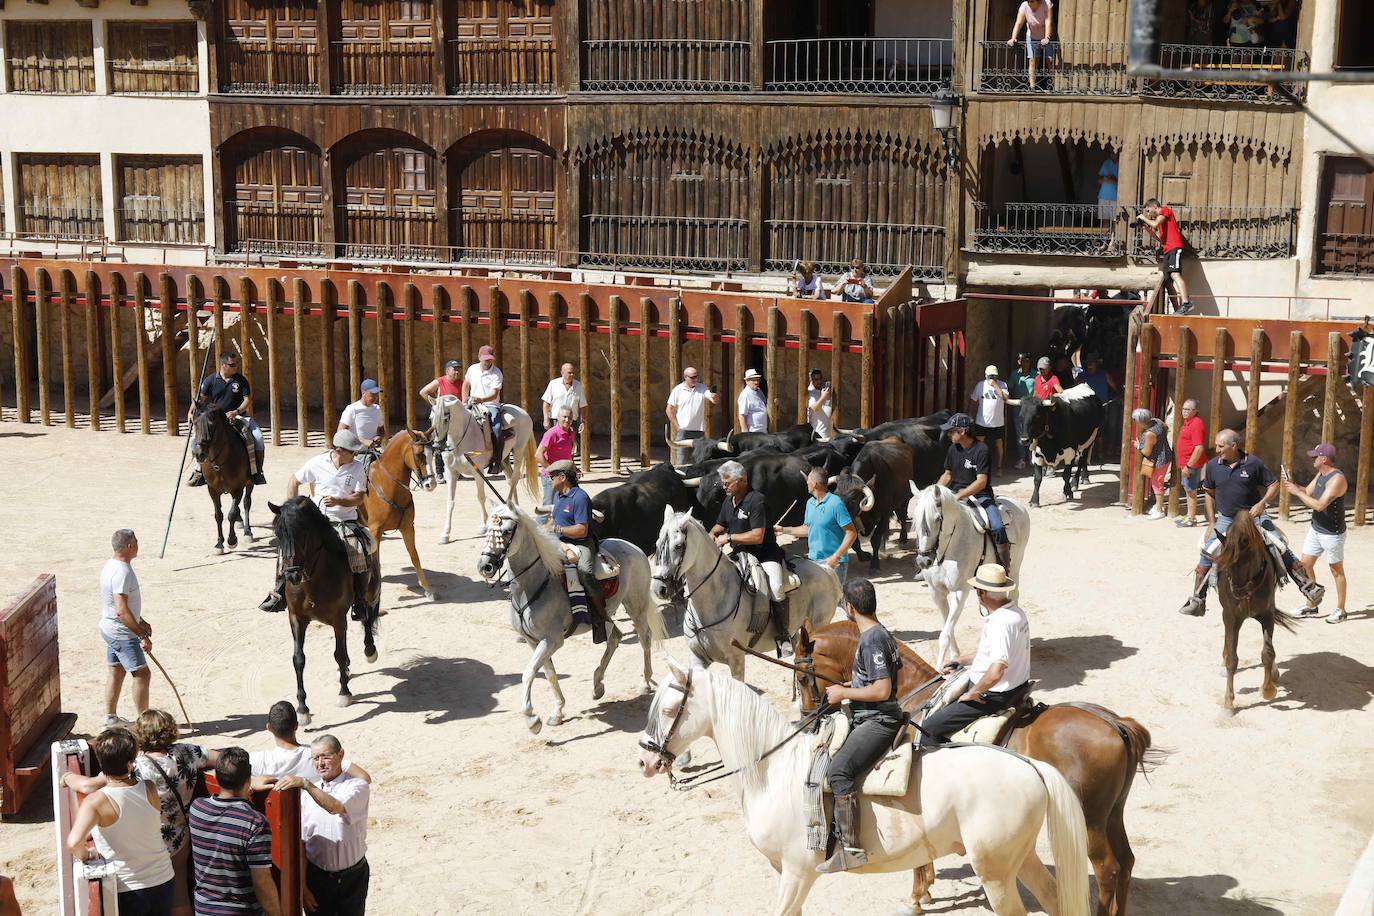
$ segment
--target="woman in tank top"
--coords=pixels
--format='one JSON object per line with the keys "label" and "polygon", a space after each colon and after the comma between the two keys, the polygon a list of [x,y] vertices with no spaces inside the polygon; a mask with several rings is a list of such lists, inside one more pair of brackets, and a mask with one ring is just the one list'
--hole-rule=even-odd
{"label": "woman in tank top", "polygon": [[[138,779],[131,768],[139,748],[133,733],[122,726],[103,730],[94,741],[96,755],[106,779],[105,787],[92,793],[82,801],[67,839],[68,848],[76,859],[83,860],[88,856],[87,839],[93,837],[97,853],[113,866],[118,892],[118,911],[121,916],[171,916],[174,874],[171,859],[162,838],[162,819],[157,791],[149,781]],[[65,773],[59,784],[65,787]]]}
{"label": "woman in tank top", "polygon": [[1153,417],[1147,408],[1138,408],[1131,413],[1138,432],[1136,447],[1147,464],[1142,465],[1142,474],[1148,474],[1155,500],[1155,507],[1148,513],[1147,518],[1156,519],[1165,517],[1164,502],[1165,484],[1173,459],[1173,453],[1168,441],[1165,423],[1158,418]]}

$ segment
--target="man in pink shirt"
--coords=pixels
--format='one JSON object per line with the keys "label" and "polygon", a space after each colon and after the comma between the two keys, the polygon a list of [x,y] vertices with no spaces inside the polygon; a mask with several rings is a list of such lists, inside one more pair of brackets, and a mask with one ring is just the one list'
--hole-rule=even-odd
{"label": "man in pink shirt", "polygon": [[1191,398],[1184,401],[1180,409],[1183,417],[1176,444],[1176,453],[1183,488],[1186,496],[1187,514],[1174,522],[1179,527],[1191,527],[1197,524],[1197,495],[1201,485],[1202,469],[1207,460],[1205,423],[1198,415],[1197,402]]}
{"label": "man in pink shirt", "polygon": [[552,504],[552,484],[547,470],[550,464],[563,460],[571,460],[576,437],[576,432],[573,426],[572,411],[570,407],[564,406],[558,409],[556,424],[546,431],[536,451],[536,457],[539,463],[543,496],[541,505],[548,506]]}
{"label": "man in pink shirt", "polygon": [[1053,0],[1023,0],[1019,7],[1012,34],[1007,43],[1014,48],[1023,25],[1027,31],[1025,40],[1028,69],[1028,80],[1030,92],[1036,90],[1037,61],[1043,60],[1047,66],[1052,62],[1055,53],[1051,38],[1053,31]]}

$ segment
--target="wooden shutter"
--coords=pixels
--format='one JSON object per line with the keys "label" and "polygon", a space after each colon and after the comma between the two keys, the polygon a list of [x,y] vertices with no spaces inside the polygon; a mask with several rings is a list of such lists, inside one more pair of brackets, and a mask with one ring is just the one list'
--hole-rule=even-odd
{"label": "wooden shutter", "polygon": [[78,19],[71,21],[6,21],[7,59],[10,91],[64,94],[89,94],[95,91],[92,21]]}
{"label": "wooden shutter", "polygon": [[201,159],[192,157],[154,157],[122,156],[117,159],[120,194],[119,221],[121,240],[159,242],[178,244],[198,244],[204,241],[204,203]]}
{"label": "wooden shutter", "polygon": [[67,155],[23,154],[18,157],[18,186],[20,214],[19,232],[41,237],[80,238],[102,237],[104,233],[99,159],[98,155]]}
{"label": "wooden shutter", "polygon": [[1324,162],[1318,206],[1321,225],[1318,241],[1316,273],[1374,274],[1374,174],[1361,160],[1350,157],[1328,157]]}

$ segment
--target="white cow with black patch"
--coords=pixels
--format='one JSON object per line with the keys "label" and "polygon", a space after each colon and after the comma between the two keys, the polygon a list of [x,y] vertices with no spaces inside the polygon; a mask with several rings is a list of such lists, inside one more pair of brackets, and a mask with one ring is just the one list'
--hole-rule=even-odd
{"label": "white cow with black patch", "polygon": [[1088,384],[1080,384],[1065,392],[1047,399],[1022,398],[1017,419],[1017,429],[1020,443],[1029,448],[1034,476],[1034,487],[1030,507],[1038,507],[1041,482],[1046,473],[1062,467],[1065,499],[1073,499],[1073,473],[1077,468],[1076,483],[1080,490],[1086,478],[1089,455],[1095,443],[1105,415],[1105,406]]}

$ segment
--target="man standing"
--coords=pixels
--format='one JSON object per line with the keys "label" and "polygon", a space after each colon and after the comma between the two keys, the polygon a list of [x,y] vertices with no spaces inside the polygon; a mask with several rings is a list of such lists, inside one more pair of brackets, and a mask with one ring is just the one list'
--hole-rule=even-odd
{"label": "man standing", "polygon": [[929,715],[921,726],[922,735],[940,743],[977,719],[1015,705],[1024,695],[1028,686],[1030,671],[1030,645],[1028,620],[1024,611],[1009,597],[1017,584],[1007,576],[1004,568],[996,564],[983,564],[968,584],[975,590],[983,619],[983,627],[977,650],[946,662],[943,670],[947,675],[960,667],[968,667],[968,689],[953,702]]}
{"label": "man standing", "polygon": [[605,605],[600,586],[594,575],[596,540],[591,531],[592,518],[590,497],[577,483],[576,468],[571,460],[562,460],[549,465],[548,472],[554,492],[550,529],[559,538],[566,559],[564,570],[569,600],[575,626],[585,623],[591,623],[594,642],[599,644],[605,641]]}
{"label": "man standing", "polygon": [[978,417],[974,431],[975,437],[981,442],[995,443],[997,460],[996,473],[1001,476],[1004,464],[1005,413],[1010,397],[1007,386],[998,377],[997,366],[990,365],[985,368],[985,379],[974,387],[969,399],[978,405]]}
{"label": "man standing", "polygon": [[[1032,368],[1031,359],[1028,353],[1022,352],[1017,355],[1017,369],[1010,375],[1009,384],[1011,398],[1018,416],[1020,408],[1019,401],[1033,397],[1035,393],[1035,374]],[[1017,457],[1015,468],[1019,470],[1025,468],[1030,459],[1028,445],[1023,445],[1016,437]],[[1016,422],[1019,428],[1019,418]]]}
{"label": "man standing", "polygon": [[100,631],[106,645],[106,661],[109,671],[106,693],[106,715],[103,728],[129,724],[128,720],[121,719],[116,715],[118,700],[126,672],[133,677],[132,697],[136,715],[146,711],[149,705],[150,670],[144,653],[151,651],[152,626],[141,617],[141,591],[131,563],[138,554],[139,546],[135,533],[129,529],[119,529],[112,536],[113,555],[102,568],[99,580],[101,603]]}
{"label": "man standing", "polygon": [[1098,218],[1103,232],[1102,250],[1109,248],[1112,241],[1112,230],[1117,216],[1118,182],[1119,169],[1115,160],[1109,154],[1099,169],[1097,177],[1098,186],[1097,201]]}
{"label": "man standing", "polygon": [[1004,569],[1010,568],[1010,546],[1004,523],[990,483],[990,456],[986,444],[975,440],[971,434],[972,420],[967,414],[957,413],[941,426],[941,432],[948,434],[951,444],[946,456],[944,471],[938,481],[938,485],[954,489],[956,498],[960,503],[972,496],[986,513],[998,560]]}
{"label": "man standing", "polygon": [[746,371],[744,378],[744,386],[737,399],[737,408],[740,432],[766,432],[768,423],[767,402],[761,389],[762,375],[752,368]]}
{"label": "man standing", "polygon": [[[1204,466],[1202,486],[1208,525],[1208,532],[1196,567],[1194,591],[1179,610],[1182,614],[1201,617],[1206,613],[1206,599],[1213,562],[1211,554],[1238,514],[1248,511],[1262,530],[1275,531],[1275,527],[1264,511],[1277,492],[1279,481],[1258,457],[1240,449],[1240,437],[1234,430],[1224,429],[1216,435],[1216,456]],[[1311,607],[1320,604],[1325,589],[1311,579],[1292,551],[1284,548],[1283,557],[1289,577],[1298,587]]]}
{"label": "man standing", "polygon": [[1182,420],[1176,446],[1176,454],[1180,471],[1182,487],[1186,498],[1186,516],[1175,520],[1175,525],[1179,527],[1194,527],[1197,523],[1197,495],[1201,487],[1202,469],[1207,460],[1205,423],[1198,414],[1197,400],[1189,398],[1181,406]]}
{"label": "man standing", "polygon": [[[261,472],[265,455],[265,443],[261,432],[252,416],[251,390],[247,380],[239,371],[239,355],[232,351],[223,351],[219,357],[218,372],[201,381],[198,397],[188,410],[188,423],[198,408],[203,409],[210,406],[218,406],[237,430],[251,437],[252,447],[248,449],[253,484],[264,485],[267,481]],[[188,486],[203,486],[206,482],[197,467],[188,481]]]}
{"label": "man standing", "polygon": [[811,495],[806,504],[804,522],[801,526],[776,526],[776,532],[808,538],[808,558],[834,569],[842,586],[846,581],[848,553],[857,537],[857,529],[842,500],[828,489],[828,475],[823,467],[812,467],[807,474],[807,487]]}
{"label": "man standing", "polygon": [[220,791],[217,796],[195,799],[188,808],[195,880],[194,901],[195,913],[210,916],[228,916],[234,914],[281,916],[278,890],[272,876],[271,833],[267,819],[251,806],[250,762],[248,753],[240,747],[229,747],[220,751],[214,770]]}
{"label": "man standing", "polygon": [[[1311,525],[1305,539],[1300,561],[1308,577],[1315,580],[1315,565],[1319,556],[1325,555],[1336,586],[1337,606],[1326,618],[1328,623],[1339,623],[1346,619],[1345,603],[1347,587],[1343,558],[1346,535],[1345,498],[1349,482],[1335,463],[1336,449],[1332,443],[1321,443],[1306,453],[1313,460],[1314,476],[1306,488],[1299,487],[1290,480],[1285,469],[1282,474],[1285,488],[1312,510]],[[1317,615],[1316,602],[1310,599],[1292,615],[1304,617]]]}
{"label": "man standing", "polygon": [[462,368],[459,361],[450,359],[445,363],[443,375],[426,384],[419,392],[421,398],[433,405],[439,397],[450,396],[461,400],[463,396],[462,379]]}
{"label": "man standing", "polygon": [[1087,384],[1105,405],[1112,401],[1114,387],[1107,373],[1102,369],[1098,357],[1091,353],[1080,356],[1080,351],[1075,351],[1072,357],[1073,367],[1073,381],[1077,384]]}
{"label": "man standing", "polygon": [[732,545],[735,549],[754,555],[766,574],[771,598],[770,609],[779,643],[790,640],[790,616],[785,588],[784,555],[776,540],[775,532],[770,522],[766,499],[763,494],[750,488],[744,467],[737,461],[729,460],[719,466],[717,473],[727,496],[723,503],[717,521],[709,532],[718,546]]}
{"label": "man standing", "polygon": [[1040,357],[1037,362],[1037,373],[1033,380],[1032,389],[1035,397],[1044,400],[1063,393],[1064,388],[1054,371],[1049,357]]}
{"label": "man standing", "polygon": [[563,363],[560,377],[550,380],[541,398],[544,429],[549,430],[558,422],[560,411],[566,407],[571,413],[571,426],[575,433],[581,435],[582,419],[581,413],[588,405],[582,384],[575,377],[575,370],[572,363]]}
{"label": "man standing", "polygon": [[555,463],[571,459],[576,437],[574,432],[571,408],[565,405],[557,410],[558,423],[545,432],[536,451],[536,458],[540,466],[541,482],[543,490],[542,504],[547,506],[552,504],[552,483],[549,476],[549,467]]}
{"label": "man standing", "polygon": [[1161,245],[1160,267],[1162,272],[1159,289],[1166,294],[1172,276],[1177,293],[1177,302],[1182,304],[1176,307],[1176,313],[1185,315],[1193,313],[1193,306],[1189,299],[1182,266],[1185,244],[1177,219],[1171,208],[1161,205],[1157,199],[1153,198],[1146,201],[1144,209],[1136,218],[1138,222],[1150,227]]}
{"label": "man standing", "polygon": [[[717,394],[698,381],[698,371],[693,367],[686,367],[683,372],[683,381],[670,392],[665,411],[670,424],[670,441],[688,440],[704,437],[705,403],[717,404]],[[675,463],[686,464],[690,454],[687,448],[677,448]]]}
{"label": "man standing", "polygon": [[809,373],[809,386],[807,392],[807,421],[815,431],[816,435],[822,439],[827,440],[833,437],[833,411],[834,407],[832,383],[824,380],[822,371],[818,368],[812,368]]}
{"label": "man standing", "polygon": [[487,469],[490,474],[501,473],[503,450],[502,435],[502,406],[500,398],[503,385],[503,373],[494,365],[494,351],[489,345],[483,345],[479,350],[479,361],[468,368],[463,380],[462,395],[464,402],[479,404],[486,413],[488,418],[492,445],[491,460]]}
{"label": "man standing", "polygon": [[360,385],[360,398],[346,407],[340,417],[337,431],[347,431],[353,433],[366,449],[374,451],[379,449],[387,437],[379,401],[382,390],[374,379],[365,378]]}
{"label": "man standing", "polygon": [[[291,701],[282,700],[273,704],[268,713],[267,731],[272,736],[273,746],[270,750],[250,752],[250,761],[253,777],[280,777],[294,775],[310,779],[316,775],[311,759],[310,747],[300,744],[297,739],[299,719]],[[371,783],[371,777],[367,772],[345,758],[340,763],[345,773]]]}
{"label": "man standing", "polygon": [[371,869],[366,859],[368,809],[370,797],[370,783],[343,771],[344,752],[340,742],[333,735],[321,735],[310,746],[312,764],[320,784],[297,775],[286,776],[275,785],[274,792],[297,788],[302,789],[301,808],[302,839],[307,862],[306,877],[306,911],[315,916],[364,916]]}

